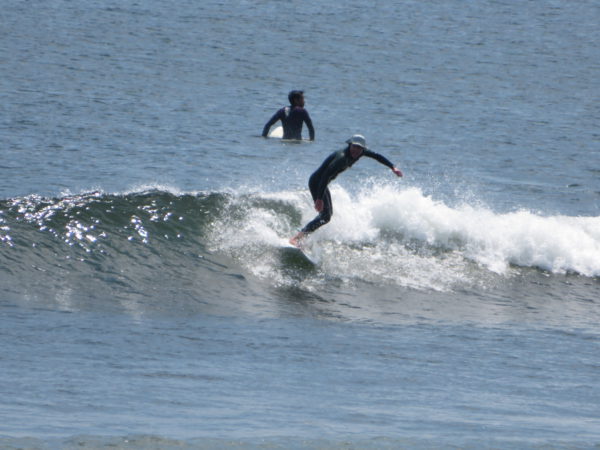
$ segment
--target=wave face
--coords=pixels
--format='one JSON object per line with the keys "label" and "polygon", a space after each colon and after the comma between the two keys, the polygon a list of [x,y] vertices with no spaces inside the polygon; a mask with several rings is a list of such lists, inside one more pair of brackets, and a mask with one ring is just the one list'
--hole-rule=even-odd
{"label": "wave face", "polygon": [[282,253],[281,247],[292,234],[315,215],[308,192],[229,192],[183,193],[166,189],[158,189],[120,194],[94,192],[51,198],[32,196],[0,201],[0,252],[2,256],[1,275],[7,296],[41,298],[48,296],[69,304],[78,301],[76,293],[86,292],[98,300],[107,296],[118,299],[127,307],[148,299],[187,298],[199,303],[198,294],[234,297],[253,288],[253,279],[263,286],[299,286],[309,291],[333,283],[365,283],[419,290],[444,292],[474,286],[485,286],[491,279],[519,277],[527,268],[550,276],[570,274],[593,278],[600,276],[600,217],[543,216],[526,210],[498,214],[484,207],[467,204],[451,206],[425,195],[417,188],[401,189],[390,185],[366,188],[354,195],[338,186],[333,188],[334,216],[331,222],[313,234],[307,242],[308,251],[319,263],[316,267]]}

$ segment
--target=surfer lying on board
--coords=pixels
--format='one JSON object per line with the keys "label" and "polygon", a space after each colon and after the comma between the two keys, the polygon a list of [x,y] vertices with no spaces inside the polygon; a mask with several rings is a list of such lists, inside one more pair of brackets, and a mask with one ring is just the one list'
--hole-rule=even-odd
{"label": "surfer lying on board", "polygon": [[303,91],[297,90],[292,90],[288,96],[290,106],[284,107],[278,110],[265,125],[263,129],[262,136],[267,137],[271,126],[281,119],[283,130],[283,139],[287,139],[302,140],[302,127],[305,122],[309,131],[309,135],[311,142],[315,137],[315,133],[312,122],[307,110],[304,109],[305,101]]}
{"label": "surfer lying on board", "polygon": [[398,177],[402,177],[402,172],[397,168],[385,157],[377,153],[371,151],[367,148],[365,138],[361,135],[356,134],[346,141],[347,147],[328,156],[322,164],[309,178],[309,188],[314,202],[315,210],[320,213],[300,231],[295,236],[290,239],[290,243],[295,246],[299,247],[300,242],[305,235],[314,231],[323,225],[329,222],[333,213],[330,192],[327,186],[333,180],[342,172],[349,168],[359,159],[364,156],[370,157],[390,168]]}

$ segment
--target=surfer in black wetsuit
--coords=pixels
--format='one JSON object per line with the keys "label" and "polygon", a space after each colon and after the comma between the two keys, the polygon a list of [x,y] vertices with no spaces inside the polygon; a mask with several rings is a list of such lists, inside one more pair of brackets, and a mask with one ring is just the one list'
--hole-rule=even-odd
{"label": "surfer in black wetsuit", "polygon": [[330,193],[327,185],[333,180],[342,172],[349,168],[359,159],[364,156],[372,158],[390,168],[398,177],[402,177],[402,172],[398,169],[385,157],[377,153],[371,151],[367,148],[365,138],[361,135],[355,135],[346,141],[347,147],[328,156],[322,164],[309,178],[309,188],[314,202],[315,210],[320,213],[300,231],[295,236],[290,239],[290,243],[295,246],[299,246],[301,240],[306,234],[314,231],[323,225],[329,222],[333,212]]}
{"label": "surfer in black wetsuit", "polygon": [[285,107],[278,110],[265,125],[263,129],[262,136],[267,137],[271,126],[279,120],[282,122],[283,131],[283,139],[287,139],[302,140],[302,127],[305,122],[309,131],[309,135],[311,142],[315,137],[315,133],[312,122],[307,110],[304,109],[305,101],[303,91],[293,90],[288,95],[290,106]]}

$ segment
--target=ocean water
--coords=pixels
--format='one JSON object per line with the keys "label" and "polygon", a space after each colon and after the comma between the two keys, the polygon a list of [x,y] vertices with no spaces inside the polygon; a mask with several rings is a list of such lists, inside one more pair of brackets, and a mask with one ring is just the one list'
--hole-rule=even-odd
{"label": "ocean water", "polygon": [[[367,1],[117,2],[9,2],[4,3],[0,28],[0,138],[0,444],[1,448],[596,448],[600,447],[600,84],[600,5],[593,1]],[[324,159],[354,133],[364,134],[371,148],[392,160],[406,175],[401,179],[367,157],[332,182],[333,220],[310,237],[307,250],[318,263],[314,266],[280,247],[314,215],[306,180]],[[259,137],[265,121],[284,104],[290,89],[303,89],[316,131],[315,142],[287,142]]]}

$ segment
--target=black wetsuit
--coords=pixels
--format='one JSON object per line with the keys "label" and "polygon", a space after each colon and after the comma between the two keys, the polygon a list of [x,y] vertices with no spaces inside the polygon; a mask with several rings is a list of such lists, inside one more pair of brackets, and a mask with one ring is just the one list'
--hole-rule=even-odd
{"label": "black wetsuit", "polygon": [[265,137],[268,135],[270,127],[279,120],[281,120],[284,132],[283,135],[283,139],[302,139],[302,129],[303,123],[306,123],[309,133],[310,140],[314,140],[315,136],[315,133],[312,122],[307,110],[299,106],[290,106],[279,109],[266,124],[263,129],[262,136]]}
{"label": "black wetsuit", "polygon": [[319,199],[323,200],[324,206],[319,215],[305,226],[301,231],[306,233],[313,232],[321,226],[329,222],[333,213],[330,193],[327,185],[338,176],[342,172],[350,167],[363,156],[369,157],[374,159],[390,168],[395,167],[386,157],[366,149],[357,159],[353,159],[348,146],[347,148],[333,153],[327,157],[320,167],[309,177],[309,188],[314,201]]}

